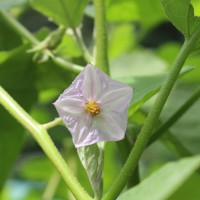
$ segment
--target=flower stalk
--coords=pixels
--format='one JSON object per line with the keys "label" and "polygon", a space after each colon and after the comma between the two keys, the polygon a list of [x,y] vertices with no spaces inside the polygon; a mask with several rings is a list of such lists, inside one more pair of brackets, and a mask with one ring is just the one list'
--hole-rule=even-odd
{"label": "flower stalk", "polygon": [[62,122],[61,118],[57,117],[59,118],[57,118],[50,122],[42,125],[46,130],[49,129],[50,129],[56,126]]}
{"label": "flower stalk", "polygon": [[55,166],[58,171],[71,191],[73,193],[77,200],[91,200],[92,198],[86,193],[77,180],[64,160],[52,141],[47,132],[45,128],[33,119],[29,114],[24,111],[22,107],[20,107],[14,99],[0,86],[0,102],[8,112],[28,130],[38,143],[49,158]]}
{"label": "flower stalk", "polygon": [[149,113],[147,118],[141,131],[131,152],[129,156],[118,177],[107,193],[104,197],[103,200],[112,200],[116,199],[126,184],[136,167],[141,155],[146,147],[152,134],[153,130],[161,112],[174,85],[176,81],[184,63],[187,58],[192,50],[200,35],[200,28],[198,28],[190,38],[185,40],[185,41],[179,53],[174,62],[172,67],[165,80],[161,88],[159,93],[151,110]]}

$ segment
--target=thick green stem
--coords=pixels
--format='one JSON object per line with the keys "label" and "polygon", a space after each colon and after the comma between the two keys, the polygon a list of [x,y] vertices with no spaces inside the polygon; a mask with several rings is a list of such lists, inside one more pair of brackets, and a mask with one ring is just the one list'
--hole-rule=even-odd
{"label": "thick green stem", "polygon": [[133,172],[136,167],[141,155],[146,147],[148,143],[159,116],[172,89],[174,84],[177,79],[181,69],[185,61],[192,50],[196,42],[200,35],[200,28],[198,28],[195,32],[191,37],[191,38],[185,41],[173,65],[171,70],[167,76],[162,86],[153,106],[147,118],[141,131],[131,152],[129,156],[118,177],[108,192],[103,199],[104,200],[115,200],[122,190],[131,176]]}
{"label": "thick green stem", "polygon": [[200,98],[200,88],[198,88],[186,102],[171,116],[164,124],[153,133],[151,138],[149,142],[149,145],[156,141],[159,138],[174,124],[178,121],[189,108]]}
{"label": "thick green stem", "polygon": [[95,16],[95,32],[96,50],[96,58],[95,65],[104,71],[105,73],[109,74],[109,65],[107,47],[107,35],[106,26],[105,13],[104,0],[94,0]]}
{"label": "thick green stem", "polygon": [[58,151],[53,142],[49,136],[45,128],[33,119],[32,119],[30,115],[23,110],[12,98],[0,85],[0,104],[2,104],[10,113],[17,120],[29,131],[38,143],[49,158],[55,166],[63,178],[65,182],[74,195],[78,200],[90,200],[91,198],[84,190],[79,183]]}

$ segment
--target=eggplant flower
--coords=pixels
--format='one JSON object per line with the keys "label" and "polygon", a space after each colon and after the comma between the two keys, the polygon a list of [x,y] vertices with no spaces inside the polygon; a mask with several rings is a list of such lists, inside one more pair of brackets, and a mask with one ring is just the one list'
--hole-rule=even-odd
{"label": "eggplant flower", "polygon": [[64,122],[71,133],[76,148],[100,142],[107,141],[117,141],[123,139],[124,137],[127,125],[128,108],[131,100],[133,91],[132,88],[125,84],[119,82],[112,79],[99,69],[95,67],[90,64],[88,64],[80,74],[76,78],[73,82],[59,97],[54,104],[61,118]]}

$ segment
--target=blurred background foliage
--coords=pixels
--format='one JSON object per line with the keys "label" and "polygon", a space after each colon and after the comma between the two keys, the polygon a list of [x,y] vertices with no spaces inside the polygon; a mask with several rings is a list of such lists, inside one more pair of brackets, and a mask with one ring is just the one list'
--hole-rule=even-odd
{"label": "blurred background foliage", "polygon": [[[58,116],[52,104],[61,92],[70,84],[77,73],[70,71],[66,66],[68,61],[84,67],[87,63],[87,56],[81,43],[74,34],[75,29],[80,36],[91,54],[94,50],[94,41],[93,37],[94,25],[94,8],[92,2],[88,0],[65,0],[61,1],[45,0],[0,0],[0,10],[5,11],[33,34],[40,43],[34,45],[20,34],[5,19],[1,13],[0,18],[0,83],[32,117],[42,123],[47,123]],[[104,174],[104,191],[107,191],[109,187],[117,176],[142,125],[166,74],[177,54],[183,41],[183,36],[167,19],[159,0],[105,0],[108,37],[108,48],[111,76],[115,79],[128,83],[134,87],[135,93],[129,115],[129,121],[126,139],[116,143],[110,142],[106,143]],[[33,200],[37,199],[50,200],[73,199],[54,167],[43,153],[38,145],[10,115],[0,106],[0,187],[2,200]],[[194,51],[185,64],[184,75],[180,77],[160,118],[160,124],[168,119],[185,101],[200,84],[200,56],[198,51]],[[174,144],[169,137],[154,143],[146,149],[140,161],[138,170],[140,179],[143,179],[169,161],[176,160],[183,156],[174,149]],[[200,102],[196,102],[194,106],[170,129],[171,134],[176,136],[178,141],[193,154],[200,154],[200,127],[199,118]],[[92,195],[92,190],[85,172],[78,158],[69,133],[65,127],[61,125],[53,128],[48,132],[75,174],[88,192]],[[169,200],[195,199],[199,199],[200,193],[199,189],[200,175],[195,173]],[[57,58],[61,58],[67,61],[64,65],[57,63],[49,56],[48,50]],[[66,26],[67,30],[58,34],[58,30],[61,25]],[[129,184],[133,185],[138,181],[133,178]],[[63,8],[62,2],[66,3],[67,13]],[[194,195],[189,198],[185,198],[187,194]],[[199,10],[195,10],[195,14],[199,16]]]}

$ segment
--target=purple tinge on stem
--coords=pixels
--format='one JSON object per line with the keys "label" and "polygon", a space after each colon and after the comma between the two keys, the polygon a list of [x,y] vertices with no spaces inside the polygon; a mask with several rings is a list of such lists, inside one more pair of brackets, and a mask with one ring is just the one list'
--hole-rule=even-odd
{"label": "purple tinge on stem", "polygon": [[54,104],[60,116],[68,128],[72,135],[74,144],[75,144],[76,148],[83,146],[89,145],[100,142],[107,141],[117,141],[123,139],[124,137],[127,125],[128,108],[131,100],[133,91],[132,88],[127,85],[111,79],[111,78],[99,69],[90,64],[88,64],[80,74],[76,78],[73,82],[59,97]]}

